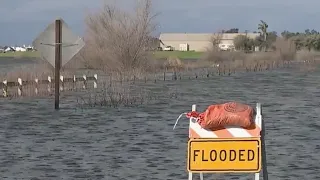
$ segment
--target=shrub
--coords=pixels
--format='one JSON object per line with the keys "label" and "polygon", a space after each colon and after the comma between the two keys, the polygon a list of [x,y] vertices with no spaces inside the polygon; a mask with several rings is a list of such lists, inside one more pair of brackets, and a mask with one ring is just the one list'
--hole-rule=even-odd
{"label": "shrub", "polygon": [[86,20],[86,32],[85,39],[86,45],[81,53],[83,62],[87,68],[94,68],[101,69],[107,72],[124,74],[122,73],[133,74],[142,73],[153,67],[152,57],[153,57],[149,50],[153,42],[152,33],[155,29],[156,26],[154,21],[156,15],[152,13],[151,4],[151,0],[143,0],[138,2],[134,14],[123,10],[118,7],[107,2],[101,10],[95,13],[89,14]]}
{"label": "shrub", "polygon": [[279,56],[279,60],[287,61],[291,61],[295,59],[296,52],[295,50],[296,48],[294,42],[290,40],[287,40],[283,38],[277,38],[273,45],[274,45]]}
{"label": "shrub", "polygon": [[165,63],[164,63],[166,68],[169,69],[177,70],[181,70],[184,66],[184,65],[180,59],[176,57],[171,57],[167,58],[167,59]]}

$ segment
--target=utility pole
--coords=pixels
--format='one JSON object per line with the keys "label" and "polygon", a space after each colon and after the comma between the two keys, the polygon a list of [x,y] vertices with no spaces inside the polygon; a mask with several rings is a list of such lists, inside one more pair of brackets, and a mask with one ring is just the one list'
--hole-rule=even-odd
{"label": "utility pole", "polygon": [[62,24],[60,19],[59,19],[55,21],[55,109],[58,110],[59,108],[59,98],[60,92],[59,88],[60,84],[60,73],[61,63],[62,53],[61,49],[62,37]]}

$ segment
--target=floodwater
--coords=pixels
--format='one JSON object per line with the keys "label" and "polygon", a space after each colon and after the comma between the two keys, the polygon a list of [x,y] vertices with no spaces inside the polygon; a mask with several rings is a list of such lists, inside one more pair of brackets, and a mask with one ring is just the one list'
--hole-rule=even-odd
{"label": "floodwater", "polygon": [[[319,78],[320,72],[299,72],[290,69],[280,71],[237,74],[229,77],[213,77],[206,79],[172,81],[157,83],[150,83],[148,87],[156,93],[159,98],[147,104],[130,107],[111,108],[107,107],[79,107],[73,95],[69,93],[63,94],[60,111],[53,111],[53,98],[30,99],[26,98],[9,100],[0,99],[0,179],[52,180],[63,179],[68,180],[73,179],[98,180],[102,179],[111,180],[131,180],[153,179],[170,180],[187,179],[186,165],[188,133],[188,119],[181,119],[176,129],[172,130],[175,121],[179,114],[190,110],[192,104],[198,104],[198,111],[203,111],[210,104],[235,100],[255,106],[256,101],[262,103],[264,118],[266,126],[266,141],[269,179],[274,180],[315,180],[320,179],[320,123],[319,119],[320,111],[320,83]],[[205,174],[205,179],[253,179],[253,174]],[[168,92],[176,92],[176,98],[166,97]]]}
{"label": "floodwater", "polygon": [[12,58],[0,57],[0,74],[3,73],[10,71],[17,70],[21,69],[21,67],[27,67],[27,68],[31,67],[35,64],[40,61],[40,60],[29,58]]}

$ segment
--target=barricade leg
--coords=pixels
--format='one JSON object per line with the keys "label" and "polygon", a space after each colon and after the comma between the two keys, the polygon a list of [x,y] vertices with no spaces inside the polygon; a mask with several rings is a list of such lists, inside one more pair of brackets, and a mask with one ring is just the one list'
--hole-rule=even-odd
{"label": "barricade leg", "polygon": [[200,180],[204,180],[203,175],[203,173],[198,174],[200,175]]}
{"label": "barricade leg", "polygon": [[[261,110],[261,105],[262,104],[258,103],[256,105],[256,117],[255,119],[256,123],[255,121],[256,125],[258,125],[261,129],[262,127],[262,122],[261,124],[262,119]],[[259,173],[255,173],[254,180],[259,180],[260,176],[260,171]],[[263,159],[262,160],[263,162]]]}
{"label": "barricade leg", "polygon": [[[189,176],[188,180],[192,180],[193,178],[193,173],[191,172],[189,172]],[[196,104],[192,105],[192,111],[196,111],[196,105],[194,105]],[[204,174],[200,173],[200,179],[203,180],[203,175]]]}
{"label": "barricade leg", "polygon": [[254,180],[259,180],[260,173],[255,173],[255,177]]}
{"label": "barricade leg", "polygon": [[193,175],[192,172],[189,172],[188,180],[192,180],[193,179]]}
{"label": "barricade leg", "polygon": [[[260,103],[257,103],[256,110],[257,110],[256,119],[256,124],[258,124],[260,126],[261,130],[260,134],[261,138],[261,142],[262,158],[262,164],[263,180],[268,180],[267,162],[266,154],[265,141],[265,124],[262,115],[262,108]],[[255,180],[259,180],[259,173],[255,173]]]}
{"label": "barricade leg", "polygon": [[[188,180],[193,180],[193,176],[192,172],[189,172],[189,175]],[[200,177],[200,180],[204,180],[203,175],[203,173],[199,173]]]}
{"label": "barricade leg", "polygon": [[260,109],[261,117],[261,126],[262,124],[261,133],[261,140],[262,144],[261,142],[262,150],[262,164],[263,176],[263,180],[268,180],[268,176],[267,163],[266,151],[265,140],[265,124],[263,119],[262,118],[262,110],[260,107],[261,111]]}

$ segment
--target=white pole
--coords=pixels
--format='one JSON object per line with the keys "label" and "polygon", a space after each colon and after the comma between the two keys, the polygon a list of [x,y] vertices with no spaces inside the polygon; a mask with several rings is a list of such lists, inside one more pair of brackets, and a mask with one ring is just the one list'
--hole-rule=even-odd
{"label": "white pole", "polygon": [[97,81],[98,77],[97,74],[94,74],[94,89],[98,88],[97,87]]}
{"label": "white pole", "polygon": [[[262,104],[258,103],[256,105],[256,114],[255,121],[256,125],[258,125],[262,131],[261,127],[262,129],[261,122],[261,118],[262,120],[261,113],[261,105]],[[256,173],[255,174],[254,179],[257,180],[259,180],[260,176],[260,172]],[[261,144],[260,147],[261,148],[262,148]]]}
{"label": "white pole", "polygon": [[[189,172],[189,175],[188,180],[192,180],[193,178],[193,173],[191,172]],[[192,111],[196,111],[196,106],[194,103],[192,106]],[[199,173],[200,176],[200,180],[201,180],[205,179],[203,177],[203,173]],[[190,121],[189,123],[191,123]],[[191,122],[191,119],[190,120]]]}
{"label": "white pole", "polygon": [[73,79],[73,90],[77,89],[76,88],[76,76],[74,74]]}
{"label": "white pole", "polygon": [[263,119],[262,118],[262,109],[260,104],[260,108],[261,122],[261,138],[262,154],[262,160],[263,176],[263,180],[268,180],[267,162],[266,150],[265,141],[265,123]]}
{"label": "white pole", "polygon": [[87,81],[86,83],[87,79],[87,76],[85,75],[83,75],[83,89],[86,89],[87,87]]}
{"label": "white pole", "polygon": [[203,173],[198,174],[200,175],[200,180],[201,180],[205,179],[203,177]]}
{"label": "white pole", "polygon": [[3,96],[6,97],[8,96],[8,89],[7,84],[7,80],[4,80],[3,83]]}
{"label": "white pole", "polygon": [[188,180],[193,180],[193,176],[192,172],[189,172]]}
{"label": "white pole", "polygon": [[19,83],[18,90],[18,95],[21,96],[22,94],[22,79],[20,78],[18,78],[18,85]]}
{"label": "white pole", "polygon": [[50,94],[51,90],[51,83],[52,81],[50,76],[48,76],[48,91]]}
{"label": "white pole", "polygon": [[38,92],[38,78],[35,78],[35,93],[37,96]]}
{"label": "white pole", "polygon": [[260,173],[255,173],[255,180],[259,180],[259,177]]}
{"label": "white pole", "polygon": [[60,78],[61,83],[60,90],[60,91],[64,91],[64,76],[61,75]]}

